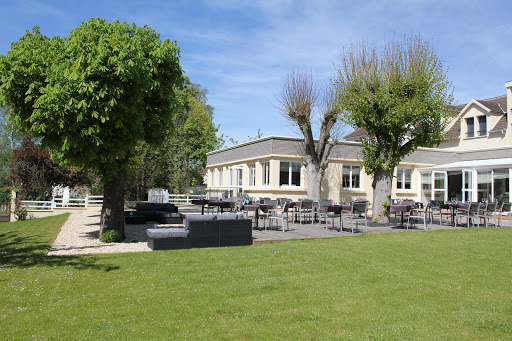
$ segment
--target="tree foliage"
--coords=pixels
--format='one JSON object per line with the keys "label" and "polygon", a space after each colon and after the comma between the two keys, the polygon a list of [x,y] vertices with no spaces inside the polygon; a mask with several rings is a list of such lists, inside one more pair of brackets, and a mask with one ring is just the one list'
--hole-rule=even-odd
{"label": "tree foliage", "polygon": [[402,41],[393,39],[382,49],[364,42],[357,45],[351,45],[350,49],[344,50],[335,81],[338,97],[338,105],[346,114],[344,120],[354,128],[366,128],[368,138],[362,140],[364,151],[363,164],[368,174],[373,174],[377,171],[393,169],[403,157],[411,153],[419,146],[432,147],[442,142],[445,125],[447,121],[447,107],[453,101],[451,84],[447,79],[443,63],[436,55],[430,44],[424,41],[418,36],[412,36]]}
{"label": "tree foliage", "polygon": [[62,168],[57,164],[52,161],[48,148],[41,149],[36,145],[31,137],[25,136],[20,146],[13,151],[11,161],[9,168],[10,174],[17,187],[21,189],[21,193],[26,200],[49,200],[52,196],[52,187],[60,185],[74,187],[74,186],[87,185],[91,182],[87,172]]}
{"label": "tree foliage", "polygon": [[11,106],[15,123],[35,137],[40,137],[43,145],[50,148],[54,157],[64,163],[80,165],[99,171],[105,184],[101,223],[101,229],[118,229],[124,234],[123,206],[125,170],[128,166],[128,160],[135,155],[135,147],[140,140],[153,144],[161,143],[172,125],[173,113],[177,106],[177,91],[182,82],[182,72],[179,62],[179,50],[174,42],[167,40],[161,41],[158,34],[147,26],[140,27],[116,21],[111,23],[99,18],[93,18],[72,31],[67,38],[49,38],[41,34],[38,26],[13,43],[7,56],[0,56],[0,101]]}
{"label": "tree foliage", "polygon": [[337,76],[334,81],[337,91],[337,104],[346,113],[344,120],[354,128],[365,128],[368,136],[362,140],[363,150],[362,163],[367,174],[373,175],[374,202],[373,213],[382,222],[389,221],[389,215],[383,205],[391,196],[392,177],[395,166],[407,155],[411,153],[419,146],[432,147],[442,142],[448,115],[447,111],[453,99],[451,84],[447,79],[446,70],[430,44],[422,40],[420,36],[411,35],[402,41],[395,38],[381,49],[364,41],[343,51],[340,64],[337,69]]}
{"label": "tree foliage", "polygon": [[129,197],[136,200],[144,199],[149,189],[157,187],[166,188],[175,193],[183,193],[186,187],[203,183],[202,171],[206,165],[206,153],[220,147],[223,143],[222,139],[216,136],[218,128],[213,121],[213,107],[207,104],[207,91],[199,85],[192,83],[187,79],[184,86],[179,92],[179,105],[173,122],[174,128],[172,134],[167,135],[161,147],[152,147],[144,143],[137,146],[137,154],[128,174],[128,182],[127,189]]}
{"label": "tree foliage", "polygon": [[14,149],[20,145],[23,138],[23,135],[12,122],[8,120],[8,110],[5,108],[0,108],[0,184],[7,185],[5,184],[10,184],[9,177],[9,165],[11,161],[11,155]]}

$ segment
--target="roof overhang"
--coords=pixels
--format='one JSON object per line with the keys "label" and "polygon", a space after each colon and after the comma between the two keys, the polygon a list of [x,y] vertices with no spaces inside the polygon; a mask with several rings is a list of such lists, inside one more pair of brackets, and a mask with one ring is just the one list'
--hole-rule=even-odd
{"label": "roof overhang", "polygon": [[501,158],[499,159],[492,159],[478,160],[462,161],[439,165],[434,166],[420,169],[420,172],[441,171],[453,171],[467,169],[480,169],[480,170],[496,168],[507,168],[512,167],[512,158]]}

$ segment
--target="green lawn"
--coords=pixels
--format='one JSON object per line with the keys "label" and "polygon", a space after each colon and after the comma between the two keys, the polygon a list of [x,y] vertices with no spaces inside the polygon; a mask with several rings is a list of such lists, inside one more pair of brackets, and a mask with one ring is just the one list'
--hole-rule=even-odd
{"label": "green lawn", "polygon": [[455,340],[512,339],[512,228],[390,233],[319,240],[283,242],[246,247],[200,249],[106,255],[46,257],[45,252],[68,215],[63,215],[23,222],[0,224],[0,337],[6,339],[172,339],[315,339],[370,339],[374,340],[417,339]]}

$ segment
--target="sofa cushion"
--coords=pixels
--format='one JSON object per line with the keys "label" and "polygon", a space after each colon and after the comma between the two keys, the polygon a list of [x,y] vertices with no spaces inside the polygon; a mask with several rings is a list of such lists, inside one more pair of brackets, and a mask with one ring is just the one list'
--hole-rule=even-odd
{"label": "sofa cushion", "polygon": [[236,220],[240,219],[239,214],[235,213],[225,213],[217,215],[217,220]]}
{"label": "sofa cushion", "polygon": [[153,211],[153,203],[136,203],[136,210],[139,211]]}
{"label": "sofa cushion", "polygon": [[148,229],[146,230],[146,234],[151,238],[155,239],[172,238],[187,238],[189,234],[186,228],[159,228],[155,229]]}
{"label": "sofa cushion", "polygon": [[181,215],[180,213],[176,213],[165,211],[156,211],[155,213],[157,216],[168,217],[178,218],[182,216]]}
{"label": "sofa cushion", "polygon": [[217,216],[215,215],[188,215],[186,218],[186,227],[188,231],[190,223],[190,222],[195,221],[213,221],[217,220]]}

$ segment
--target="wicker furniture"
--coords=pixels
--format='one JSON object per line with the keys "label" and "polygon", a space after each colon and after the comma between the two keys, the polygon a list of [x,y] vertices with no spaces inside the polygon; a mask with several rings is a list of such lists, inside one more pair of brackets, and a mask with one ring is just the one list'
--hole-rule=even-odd
{"label": "wicker furniture", "polygon": [[249,219],[243,219],[242,214],[228,213],[217,215],[188,215],[185,227],[181,228],[147,229],[148,241],[148,247],[154,250],[215,247],[252,245],[252,221]]}

